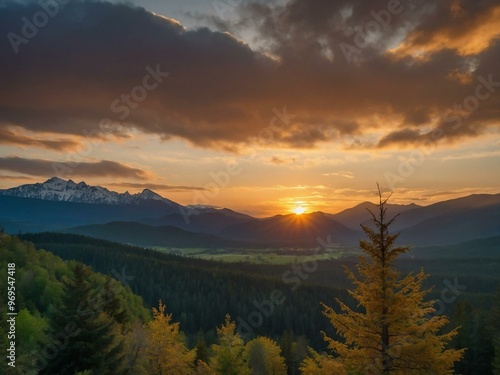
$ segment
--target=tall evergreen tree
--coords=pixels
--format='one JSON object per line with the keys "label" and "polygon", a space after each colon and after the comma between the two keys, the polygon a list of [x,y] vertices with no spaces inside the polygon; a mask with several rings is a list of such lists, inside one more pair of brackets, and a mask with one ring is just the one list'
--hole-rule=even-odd
{"label": "tall evergreen tree", "polygon": [[493,374],[496,375],[500,375],[500,337],[498,336],[497,335],[494,339],[495,356],[494,357],[492,365],[493,365]]}
{"label": "tall evergreen tree", "polygon": [[288,374],[290,375],[294,374],[296,359],[297,345],[294,341],[294,335],[293,331],[287,330],[283,334],[280,341],[280,345],[283,357],[285,358],[285,362],[288,370]]}
{"label": "tall evergreen tree", "polygon": [[341,310],[340,314],[324,304],[324,313],[343,340],[337,341],[324,335],[329,347],[337,356],[335,360],[343,365],[347,373],[360,374],[450,374],[455,361],[460,360],[463,350],[445,349],[445,345],[457,333],[456,329],[441,335],[440,330],[449,320],[444,316],[434,314],[433,301],[425,302],[424,298],[428,291],[421,288],[426,276],[422,270],[417,274],[411,274],[401,277],[394,264],[399,255],[408,251],[408,247],[394,246],[398,235],[389,235],[389,226],[394,222],[395,218],[388,220],[386,214],[388,198],[383,200],[379,187],[379,202],[377,214],[371,213],[375,227],[361,226],[369,240],[359,242],[365,256],[360,256],[357,267],[359,279],[352,271],[346,270],[356,289],[348,291],[362,309],[354,310],[337,299]]}
{"label": "tall evergreen tree", "polygon": [[112,278],[108,277],[103,287],[102,297],[103,299],[103,311],[105,312],[118,323],[122,325],[128,323],[129,319],[128,312],[123,308],[119,298],[116,291],[116,288],[113,284]]}
{"label": "tall evergreen tree", "polygon": [[88,279],[91,273],[88,267],[78,263],[73,268],[73,273],[72,277],[63,281],[64,287],[64,293],[62,299],[62,305],[54,314],[51,320],[50,336],[55,338],[47,344],[58,347],[58,351],[55,356],[40,373],[45,374],[73,375],[77,372],[91,371],[96,374],[120,374],[123,370],[121,366],[123,358],[123,342],[118,340],[116,322],[107,315],[101,311],[102,303],[94,292]]}
{"label": "tall evergreen tree", "polygon": [[205,340],[204,333],[201,329],[197,334],[196,339],[195,347],[196,351],[196,362],[199,361],[208,362],[209,354],[209,350]]}
{"label": "tall evergreen tree", "polygon": [[494,357],[492,361],[493,373],[495,375],[500,375],[500,288],[498,288],[494,298],[494,302],[490,317],[491,325],[490,330],[492,335],[494,350]]}
{"label": "tall evergreen tree", "polygon": [[464,353],[460,361],[456,362],[454,365],[455,372],[464,375],[470,375],[474,360],[474,354],[473,341],[472,339],[474,331],[474,316],[472,304],[467,300],[462,300],[456,303],[454,312],[456,324],[460,326],[460,330],[457,335],[453,338],[452,343],[453,347],[458,349],[467,348]]}
{"label": "tall evergreen tree", "polygon": [[472,374],[477,375],[481,375],[492,374],[492,362],[494,358],[494,346],[492,336],[490,330],[488,330],[488,325],[485,312],[479,310],[474,317],[474,332],[473,336],[474,354],[474,369]]}
{"label": "tall evergreen tree", "polygon": [[492,339],[492,335],[488,326],[487,317],[486,313],[483,311],[480,303],[474,307],[468,300],[458,302],[455,308],[455,314],[456,324],[460,326],[460,332],[453,338],[452,345],[456,349],[467,348],[461,360],[455,364],[454,368],[456,373],[464,375],[492,375],[492,362],[494,354]]}

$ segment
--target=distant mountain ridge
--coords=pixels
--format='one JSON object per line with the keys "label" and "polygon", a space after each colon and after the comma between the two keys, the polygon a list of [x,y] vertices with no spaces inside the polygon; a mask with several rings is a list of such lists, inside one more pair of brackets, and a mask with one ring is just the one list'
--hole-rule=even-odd
{"label": "distant mountain ridge", "polygon": [[[367,224],[371,221],[370,212],[376,214],[377,212],[378,206],[371,202],[363,202],[351,208],[347,209],[335,214],[329,214],[330,217],[348,227],[354,229],[359,230],[361,224]],[[387,216],[392,218],[394,216],[413,209],[422,207],[413,203],[408,205],[391,204],[387,204]]]}
{"label": "distant mountain ridge", "polygon": [[257,220],[259,220],[250,216],[238,213],[228,209],[204,209],[204,211],[194,211],[189,217],[187,221],[186,218],[182,213],[174,213],[168,214],[159,218],[146,218],[139,220],[139,222],[153,226],[174,226],[182,229],[200,233],[206,233],[217,234],[228,226],[237,223],[244,223]]}
{"label": "distant mountain ridge", "polygon": [[4,190],[0,190],[0,195],[10,196],[24,198],[39,199],[53,201],[60,201],[93,204],[112,204],[116,205],[127,204],[138,204],[142,202],[151,200],[158,201],[171,205],[179,205],[176,203],[163,197],[149,189],[144,189],[141,193],[131,194],[127,192],[123,193],[119,193],[112,191],[100,186],[92,186],[88,185],[84,182],[75,183],[71,179],[67,181],[57,177],[53,177],[42,183],[28,184]]}
{"label": "distant mountain ridge", "polygon": [[334,244],[341,245],[356,245],[362,237],[361,231],[352,229],[334,220],[328,215],[321,212],[315,212],[310,214],[294,215],[296,214],[278,215],[268,218],[260,219],[232,224],[223,229],[219,234],[222,237],[234,240],[255,241],[272,245],[302,246],[315,247],[319,245],[321,241],[326,242],[330,241]]}
{"label": "distant mountain ridge", "polygon": [[[365,202],[336,214],[317,212],[299,215],[292,214],[261,218],[257,218],[225,208],[206,206],[183,206],[147,189],[138,194],[118,193],[99,186],[91,186],[83,182],[77,183],[56,178],[52,178],[42,183],[23,185],[15,188],[0,190],[0,224],[8,233],[55,231],[75,232],[130,243],[167,246],[170,242],[175,247],[206,244],[205,246],[242,243],[270,246],[316,247],[319,239],[344,246],[356,245],[364,237],[359,224],[373,226],[368,210],[376,213],[377,206],[373,203]],[[411,246],[448,245],[491,237],[500,236],[500,194],[476,194],[431,204],[427,206],[387,204],[387,218],[399,215],[390,231],[400,233],[398,244]]]}
{"label": "distant mountain ridge", "polygon": [[111,222],[104,224],[97,224],[71,228],[62,232],[85,235],[106,240],[124,243],[141,246],[151,246],[186,247],[212,248],[225,247],[244,247],[246,244],[217,237],[213,235],[204,233],[194,233],[172,226],[166,226],[156,227],[134,222]]}

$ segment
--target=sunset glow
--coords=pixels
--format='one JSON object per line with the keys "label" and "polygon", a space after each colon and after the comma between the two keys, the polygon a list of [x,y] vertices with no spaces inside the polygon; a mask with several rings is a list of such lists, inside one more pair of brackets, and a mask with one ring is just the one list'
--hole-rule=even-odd
{"label": "sunset glow", "polygon": [[500,70],[500,6],[491,1],[474,7],[463,1],[373,2],[288,0],[266,4],[265,15],[239,1],[221,11],[212,1],[164,2],[133,0],[126,3],[81,1],[69,3],[62,12],[50,17],[42,32],[26,37],[21,20],[43,12],[37,2],[7,0],[0,13],[0,34],[8,36],[0,46],[0,189],[43,181],[53,176],[105,187],[114,191],[136,193],[148,188],[182,205],[205,205],[230,208],[258,217],[295,212],[337,212],[375,197],[377,181],[385,191],[393,191],[393,203],[425,205],[470,194],[497,193],[500,189]]}
{"label": "sunset glow", "polygon": [[302,206],[297,206],[299,207],[294,208],[294,212],[296,215],[300,215],[306,212],[306,208],[305,208]]}
{"label": "sunset glow", "polygon": [[[500,363],[500,324],[500,273],[500,0],[0,0],[0,264],[7,303],[0,304],[6,328],[0,330],[7,348],[6,366],[32,369],[39,374],[257,374],[288,375],[374,373],[493,374]],[[47,345],[69,325],[83,332],[47,354]],[[92,317],[75,315],[74,308],[95,300]]]}

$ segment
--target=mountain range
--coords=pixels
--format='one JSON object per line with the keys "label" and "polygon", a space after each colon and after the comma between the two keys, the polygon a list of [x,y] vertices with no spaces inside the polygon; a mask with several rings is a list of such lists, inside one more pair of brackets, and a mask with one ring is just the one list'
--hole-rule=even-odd
{"label": "mountain range", "polygon": [[148,189],[144,189],[141,193],[131,194],[127,192],[123,193],[119,193],[112,191],[100,186],[90,186],[83,182],[75,183],[71,179],[67,181],[57,177],[53,177],[42,183],[28,184],[9,189],[0,190],[0,195],[46,200],[51,201],[60,201],[81,203],[96,204],[124,205],[131,204],[139,204],[145,201],[158,201],[174,206],[178,204],[167,199]]}
{"label": "mountain range", "polygon": [[[225,208],[183,206],[148,189],[136,194],[114,192],[100,186],[91,186],[83,182],[77,183],[54,177],[44,182],[0,190],[0,225],[10,233],[25,232],[59,231],[83,234],[115,241],[145,246],[194,247],[231,247],[264,246],[316,247],[319,240],[328,241],[339,246],[355,246],[364,238],[360,225],[371,225],[369,210],[375,212],[376,204],[365,202],[336,214],[317,212],[299,215],[294,214],[257,218]],[[427,206],[388,204],[387,216],[398,216],[391,230],[400,232],[399,243],[420,246],[457,244],[461,242],[500,236],[500,194],[477,194],[456,199],[444,201]]]}

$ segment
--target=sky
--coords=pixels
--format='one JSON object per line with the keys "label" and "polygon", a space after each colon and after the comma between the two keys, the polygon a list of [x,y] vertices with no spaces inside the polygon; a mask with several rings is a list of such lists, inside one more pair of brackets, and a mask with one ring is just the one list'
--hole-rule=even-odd
{"label": "sky", "polygon": [[500,5],[499,1],[431,0],[283,0],[267,1],[237,0],[113,1],[63,0],[21,1],[4,0],[0,5],[0,189],[43,181],[53,176],[104,186],[117,192],[138,192],[147,187],[183,205],[198,204],[232,208],[258,217],[293,212],[298,206],[307,212],[320,211],[334,213],[362,202],[375,200],[377,183],[392,194],[392,203],[423,205],[476,193],[500,193]]}

